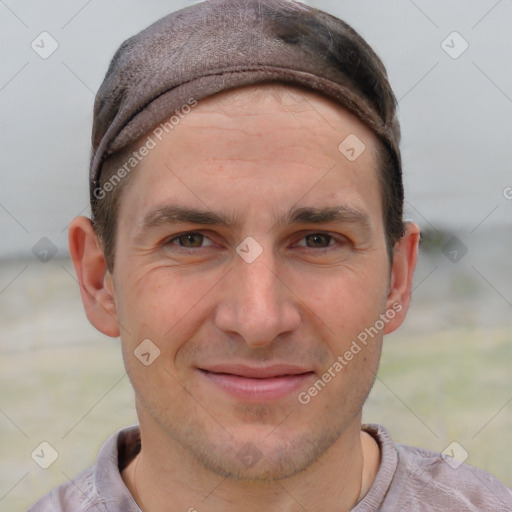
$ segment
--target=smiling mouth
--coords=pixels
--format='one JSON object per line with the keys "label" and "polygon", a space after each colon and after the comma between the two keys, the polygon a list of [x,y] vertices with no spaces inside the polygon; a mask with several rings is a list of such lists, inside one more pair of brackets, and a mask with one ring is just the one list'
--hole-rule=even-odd
{"label": "smiling mouth", "polygon": [[239,367],[225,368],[206,369],[198,368],[202,375],[218,389],[238,399],[254,401],[271,400],[283,398],[307,384],[315,376],[314,372],[295,367],[278,366],[262,368]]}

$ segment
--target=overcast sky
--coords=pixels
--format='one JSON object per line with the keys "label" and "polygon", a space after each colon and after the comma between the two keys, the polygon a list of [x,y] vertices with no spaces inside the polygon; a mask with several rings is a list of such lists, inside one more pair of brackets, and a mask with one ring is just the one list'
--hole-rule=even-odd
{"label": "overcast sky", "polygon": [[[512,60],[512,0],[427,0],[310,0],[304,2],[332,13],[353,25],[375,49],[387,66],[391,82],[398,98],[403,137],[402,147],[409,215],[425,226],[457,226],[469,231],[479,226],[512,223],[512,195],[512,142]],[[61,254],[66,252],[66,227],[74,215],[88,211],[88,166],[93,100],[113,53],[124,40],[167,13],[196,2],[180,0],[69,0],[65,1],[5,0],[0,3],[0,41],[2,50],[0,74],[0,167],[0,256],[29,253],[36,242],[45,235],[56,244]],[[59,47],[44,59],[39,54],[53,50],[52,45]],[[45,38],[44,50],[40,41]]]}

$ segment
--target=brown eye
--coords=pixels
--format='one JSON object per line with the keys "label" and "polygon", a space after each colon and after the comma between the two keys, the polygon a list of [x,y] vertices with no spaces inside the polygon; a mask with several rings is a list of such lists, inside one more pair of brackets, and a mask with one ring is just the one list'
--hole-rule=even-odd
{"label": "brown eye", "polygon": [[324,248],[329,246],[332,239],[333,238],[329,235],[321,233],[314,233],[316,234],[307,235],[305,238],[307,246],[313,248]]}
{"label": "brown eye", "polygon": [[[203,242],[210,240],[201,233],[190,232],[192,233],[185,233],[177,236],[173,238],[169,241],[169,244],[176,245],[186,248],[199,248],[204,247]],[[210,243],[205,245],[211,245],[211,241]]]}

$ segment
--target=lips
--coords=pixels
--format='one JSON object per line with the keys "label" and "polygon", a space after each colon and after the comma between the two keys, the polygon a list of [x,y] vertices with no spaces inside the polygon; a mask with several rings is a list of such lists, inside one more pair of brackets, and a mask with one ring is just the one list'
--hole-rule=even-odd
{"label": "lips", "polygon": [[303,386],[314,376],[314,372],[304,367],[286,364],[277,364],[257,367],[240,364],[221,364],[217,365],[210,365],[206,368],[199,368],[200,372],[211,383],[224,392],[239,399],[260,401],[265,400],[272,400],[284,397]]}
{"label": "lips", "polygon": [[220,373],[227,374],[254,379],[263,379],[282,376],[297,375],[310,372],[310,370],[300,366],[285,364],[279,364],[269,365],[262,367],[255,367],[239,364],[221,364],[219,365],[210,365],[206,368],[200,368],[206,371],[213,373]]}

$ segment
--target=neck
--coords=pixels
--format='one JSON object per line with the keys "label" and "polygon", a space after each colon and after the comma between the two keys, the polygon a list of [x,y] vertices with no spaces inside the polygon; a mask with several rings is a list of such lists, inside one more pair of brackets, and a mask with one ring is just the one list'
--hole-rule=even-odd
{"label": "neck", "polygon": [[123,480],[143,512],[168,512],[170,502],[173,510],[180,511],[207,510],[211,512],[234,512],[242,509],[248,512],[267,510],[290,512],[307,510],[313,512],[326,510],[349,511],[363,498],[373,484],[380,462],[379,447],[373,438],[360,430],[360,416],[356,428],[350,426],[331,447],[318,460],[305,470],[295,475],[279,481],[249,481],[233,480],[213,473],[203,467],[180,446],[165,438],[169,449],[163,450],[161,440],[153,435],[145,437],[141,428],[142,450],[122,473]]}

